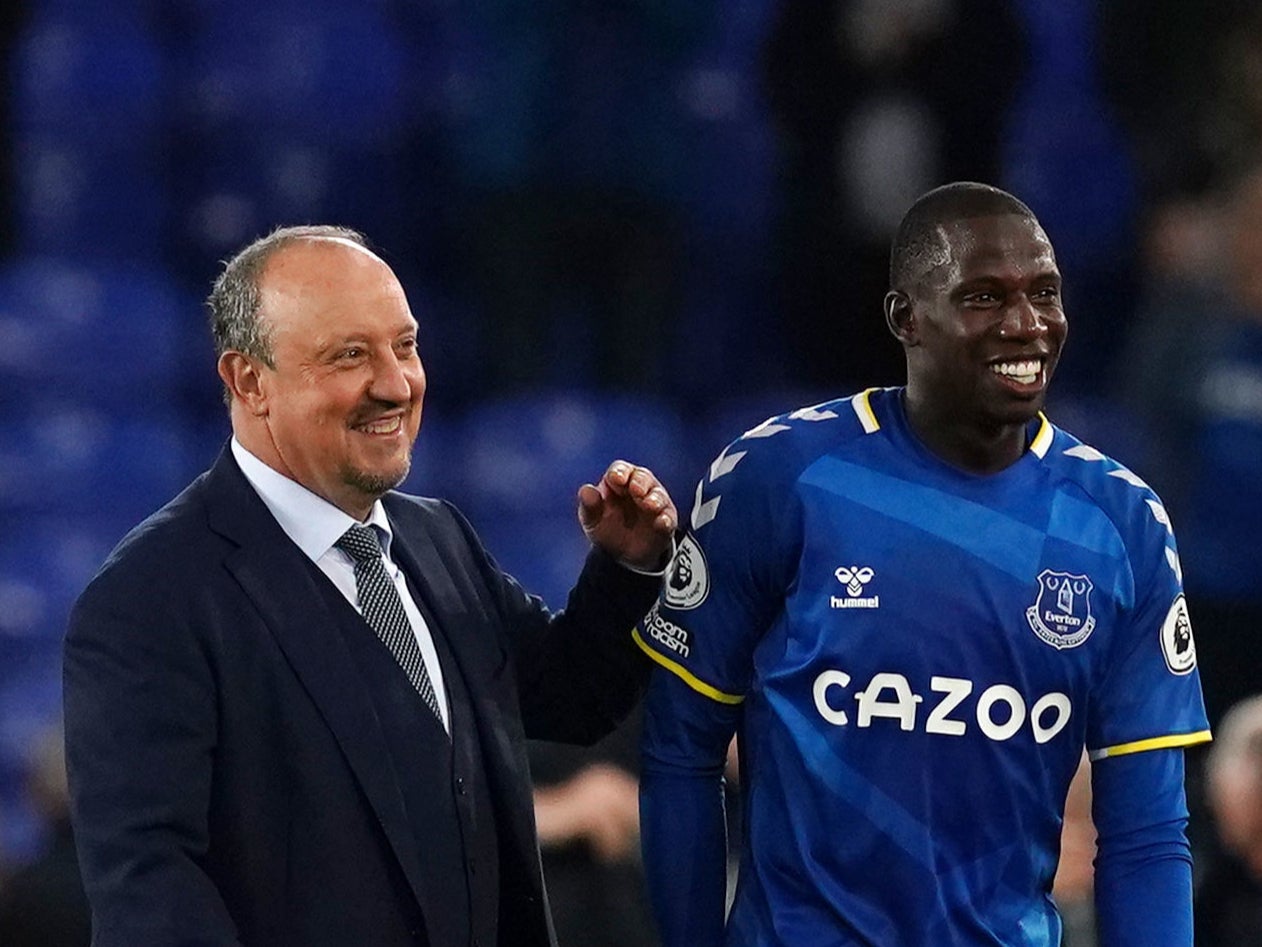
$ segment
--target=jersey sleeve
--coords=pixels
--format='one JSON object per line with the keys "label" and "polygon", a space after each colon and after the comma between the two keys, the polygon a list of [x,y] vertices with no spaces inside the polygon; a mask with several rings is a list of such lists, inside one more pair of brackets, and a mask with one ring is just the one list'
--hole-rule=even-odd
{"label": "jersey sleeve", "polygon": [[1170,750],[1123,755],[1092,767],[1093,821],[1098,832],[1094,884],[1098,931],[1102,945],[1184,947],[1193,943],[1192,858],[1186,834],[1188,815],[1184,791],[1185,770],[1182,751]]}
{"label": "jersey sleeve", "polygon": [[754,676],[754,650],[781,610],[796,557],[796,516],[783,444],[771,438],[788,428],[769,421],[732,444],[711,464],[698,486],[688,528],[669,569],[658,602],[636,630],[636,640],[657,664],[645,705],[640,797],[642,845],[647,886],[663,947],[718,947],[723,941],[727,851],[723,802],[723,774],[726,752]]}
{"label": "jersey sleeve", "polygon": [[1123,615],[1110,669],[1104,679],[1088,724],[1087,747],[1092,760],[1163,748],[1183,747],[1209,741],[1210,735],[1197,668],[1195,643],[1183,588],[1176,543],[1165,509],[1155,495],[1145,489],[1139,496],[1128,529],[1134,541],[1128,543],[1134,577],[1134,604]]}
{"label": "jersey sleeve", "polygon": [[754,648],[781,610],[800,544],[800,522],[782,441],[761,432],[785,430],[770,420],[733,443],[712,463],[698,485],[688,528],[671,563],[658,601],[635,632],[637,642],[653,660],[698,693],[721,704],[741,704],[752,682]]}
{"label": "jersey sleeve", "polygon": [[660,669],[653,675],[645,705],[640,788],[641,845],[647,890],[663,947],[718,947],[722,944],[726,898],[727,848],[723,774],[727,749],[741,708],[718,703],[699,694],[674,675]]}

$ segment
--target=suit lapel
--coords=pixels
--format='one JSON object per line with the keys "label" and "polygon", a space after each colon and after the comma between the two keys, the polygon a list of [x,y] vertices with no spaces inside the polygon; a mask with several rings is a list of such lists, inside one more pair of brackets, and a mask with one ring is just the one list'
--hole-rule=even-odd
{"label": "suit lapel", "polygon": [[520,857],[531,859],[535,870],[539,870],[525,737],[514,705],[495,689],[504,687],[505,678],[498,673],[508,659],[503,642],[482,632],[488,621],[468,613],[467,596],[462,597],[452,570],[466,567],[458,563],[465,557],[464,549],[453,549],[450,531],[444,532],[437,520],[412,503],[395,502],[388,496],[385,502],[395,530],[396,558],[415,584],[426,621],[442,631],[462,675],[474,713],[476,726],[487,774],[493,785],[493,802],[499,813],[500,844]]}
{"label": "suit lapel", "polygon": [[317,580],[301,552],[285,534],[225,449],[211,472],[209,511],[211,527],[237,544],[238,548],[225,562],[258,611],[336,739],[376,815],[423,910],[429,911],[418,873],[419,855],[407,818],[400,790],[389,763],[388,747],[374,709],[357,674],[348,673],[354,662],[337,628],[336,618],[327,612]]}
{"label": "suit lapel", "polygon": [[473,702],[478,703],[476,682],[483,681],[501,665],[506,657],[497,641],[482,640],[468,633],[468,628],[477,622],[477,616],[472,616],[452,577],[450,564],[444,558],[443,550],[447,544],[430,519],[410,504],[394,503],[387,498],[387,510],[392,522],[401,527],[394,530],[392,552],[408,578],[426,622],[443,636],[472,692]]}

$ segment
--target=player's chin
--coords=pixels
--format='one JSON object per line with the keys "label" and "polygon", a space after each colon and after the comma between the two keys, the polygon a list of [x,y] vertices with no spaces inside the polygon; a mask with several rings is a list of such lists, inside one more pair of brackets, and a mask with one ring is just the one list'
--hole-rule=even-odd
{"label": "player's chin", "polygon": [[1002,396],[991,400],[989,406],[992,419],[999,423],[1007,425],[1028,423],[1037,417],[1044,408],[1046,400],[1045,387],[1040,389],[1023,392],[1005,391]]}
{"label": "player's chin", "polygon": [[1029,423],[1038,417],[1043,408],[1043,398],[1021,403],[1007,405],[1003,410],[997,412],[996,420],[1005,425],[1021,425]]}

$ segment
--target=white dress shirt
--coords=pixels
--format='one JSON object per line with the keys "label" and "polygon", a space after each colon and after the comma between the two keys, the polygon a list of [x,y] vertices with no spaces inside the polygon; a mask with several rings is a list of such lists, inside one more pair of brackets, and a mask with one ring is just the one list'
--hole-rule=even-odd
{"label": "white dress shirt", "polygon": [[420,649],[426,670],[433,685],[444,727],[450,732],[450,714],[441,668],[431,632],[408,589],[403,572],[391,558],[392,529],[380,500],[376,501],[367,520],[361,524],[346,513],[291,479],[278,472],[250,453],[234,437],[230,443],[233,455],[245,476],[288,536],[298,547],[334,584],[351,605],[360,610],[352,557],[333,544],[353,525],[377,526],[382,547],[384,565],[398,592]]}

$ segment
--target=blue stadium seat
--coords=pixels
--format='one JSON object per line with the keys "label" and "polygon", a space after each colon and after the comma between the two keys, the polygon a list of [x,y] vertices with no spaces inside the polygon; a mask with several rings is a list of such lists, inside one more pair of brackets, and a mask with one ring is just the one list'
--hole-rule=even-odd
{"label": "blue stadium seat", "polygon": [[1262,556],[1258,555],[1262,525],[1262,429],[1258,416],[1215,417],[1203,423],[1195,436],[1184,515],[1176,524],[1189,595],[1200,594],[1217,601],[1262,604]]}
{"label": "blue stadium seat", "polygon": [[290,5],[249,3],[236,7],[230,15],[207,16],[192,34],[183,53],[184,94],[196,124],[215,130],[316,133],[332,144],[386,142],[408,121],[409,113],[405,92],[409,55],[402,36],[377,9],[361,4]]}
{"label": "blue stadium seat", "polygon": [[458,493],[465,476],[461,463],[463,455],[463,428],[459,417],[443,406],[426,404],[423,413],[421,430],[412,455],[412,465],[409,475],[400,489],[410,494],[451,499],[454,493]]}
{"label": "blue stadium seat", "polygon": [[415,167],[407,150],[417,117],[410,75],[415,56],[404,33],[387,16],[382,4],[204,2],[192,2],[192,26],[176,51],[182,63],[171,153],[181,173],[173,183],[172,267],[199,286],[213,277],[213,263],[280,224],[337,222],[361,229],[382,245],[406,252],[415,232],[413,206],[425,199],[425,168]]}
{"label": "blue stadium seat", "polygon": [[702,229],[714,232],[713,236],[740,234],[765,241],[772,217],[775,192],[776,140],[767,103],[760,87],[758,65],[775,6],[773,0],[740,0],[726,5],[699,49],[676,75],[675,107],[681,110],[691,173],[684,202]]}
{"label": "blue stadium seat", "polygon": [[217,459],[232,433],[227,407],[221,401],[213,412],[208,412],[206,416],[186,426],[184,438],[188,476],[189,480],[210,467]]}
{"label": "blue stadium seat", "polygon": [[[41,539],[33,534],[32,518],[8,513],[0,517],[0,526],[5,531],[0,543],[0,647],[5,655],[19,649],[24,639],[49,636],[59,620],[66,616],[59,611],[64,598],[53,586],[61,578],[45,571],[49,557]],[[0,660],[0,667],[11,667],[11,661]]]}
{"label": "blue stadium seat", "polygon": [[60,715],[60,647],[48,648],[43,658],[20,667],[0,667],[0,844],[7,861],[20,864],[36,854],[44,837],[44,823],[27,791],[26,778],[30,769],[32,750],[58,722]]}
{"label": "blue stadium seat", "polygon": [[11,68],[11,102],[13,127],[20,132],[54,133],[83,142],[107,146],[151,135],[159,130],[166,118],[166,67],[162,46],[137,18],[118,15],[107,17],[80,17],[67,11],[34,17],[16,41]]}
{"label": "blue stadium seat", "polygon": [[184,428],[167,418],[134,416],[118,417],[86,407],[59,408],[51,402],[36,405],[19,415],[0,417],[0,510],[16,515],[33,516],[53,513],[104,516],[129,526],[174,496],[184,485],[189,466]]}
{"label": "blue stadium seat", "polygon": [[416,170],[409,167],[403,150],[366,144],[348,145],[318,131],[265,128],[238,133],[208,136],[205,129],[180,143],[185,153],[179,160],[186,171],[174,185],[175,235],[188,262],[177,265],[198,285],[208,285],[216,270],[215,261],[226,258],[248,242],[280,225],[300,223],[337,223],[361,229],[380,245],[398,251],[416,227],[408,209],[412,197],[408,184]]}
{"label": "blue stadium seat", "polygon": [[[258,7],[256,0],[126,0],[130,3],[159,3],[172,10],[179,19],[200,28],[215,21],[240,22],[247,20]],[[344,13],[347,5],[343,0],[271,0],[267,5],[272,10],[293,19],[311,16]],[[437,6],[446,6],[445,0],[360,0],[354,6],[358,9],[370,10],[374,16],[394,16],[411,10]],[[76,3],[82,0],[54,0],[58,3]]]}
{"label": "blue stadium seat", "polygon": [[85,140],[75,135],[37,131],[18,131],[15,135],[12,164],[15,189],[14,200],[16,243],[20,252],[108,262],[160,259],[170,210],[164,183],[166,171],[158,137],[129,139],[118,142]]}
{"label": "blue stadium seat", "polygon": [[20,862],[35,852],[42,839],[42,824],[24,789],[30,750],[49,727],[56,726],[60,713],[61,646],[71,606],[125,529],[124,525],[109,525],[107,513],[76,516],[0,513],[0,845],[7,858]]}
{"label": "blue stadium seat", "polygon": [[1141,477],[1156,476],[1151,471],[1154,460],[1151,440],[1144,420],[1124,405],[1112,399],[1097,396],[1075,395],[1060,393],[1050,397],[1045,413],[1057,425],[1123,464]]}
{"label": "blue stadium seat", "polygon": [[160,253],[167,211],[164,156],[168,87],[163,47],[138,16],[120,9],[108,17],[94,16],[66,4],[37,14],[17,38],[11,68],[11,126],[17,246],[24,252],[111,259],[156,259]]}
{"label": "blue stadium seat", "polygon": [[182,292],[163,271],[132,265],[92,267],[51,258],[19,257],[0,266],[0,378],[8,400],[34,399],[40,406],[82,404],[104,409],[151,412],[169,408],[178,398],[190,371],[189,338],[206,334],[198,304]]}
{"label": "blue stadium seat", "polygon": [[472,523],[481,540],[501,568],[516,579],[528,593],[538,595],[553,611],[564,607],[568,593],[580,572],[591,545],[581,529],[574,509],[541,513],[509,513],[474,515]]}
{"label": "blue stadium seat", "polygon": [[104,511],[73,516],[57,512],[45,514],[2,514],[0,520],[5,535],[0,540],[0,675],[17,673],[26,666],[38,668],[54,652],[58,652],[72,604],[131,525]]}
{"label": "blue stadium seat", "polygon": [[686,442],[682,421],[668,404],[646,397],[599,395],[577,392],[543,391],[481,403],[470,408],[464,415],[464,479],[456,503],[484,520],[503,513],[574,513],[578,486],[595,481],[613,459],[622,458],[651,468],[678,500]]}
{"label": "blue stadium seat", "polygon": [[81,0],[37,0],[25,6],[38,10],[38,16],[63,20],[96,28],[98,24],[106,26],[115,25],[121,20],[129,22],[161,22],[164,13],[168,12],[181,0],[111,0],[107,3],[86,3]]}

